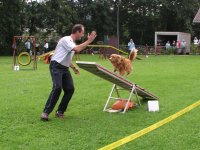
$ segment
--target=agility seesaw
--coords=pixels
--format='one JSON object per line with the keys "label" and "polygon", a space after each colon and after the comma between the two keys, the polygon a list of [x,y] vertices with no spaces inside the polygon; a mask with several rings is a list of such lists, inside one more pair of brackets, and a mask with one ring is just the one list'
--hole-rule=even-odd
{"label": "agility seesaw", "polygon": [[[101,48],[110,48],[114,50],[122,53],[126,55],[128,55],[128,53],[120,49],[110,45],[89,45],[86,47],[89,47],[94,48],[92,47]],[[141,60],[143,60],[141,58],[137,57],[136,58],[136,59]]]}
{"label": "agility seesaw", "polygon": [[[89,72],[106,80],[114,84],[109,95],[103,111],[109,111],[108,105],[111,99],[117,100],[122,99],[120,96],[120,90],[126,90],[130,92],[127,99],[126,98],[127,102],[125,108],[123,111],[123,113],[125,113],[127,109],[129,103],[134,93],[139,104],[140,106],[141,104],[140,99],[137,97],[139,96],[143,98],[143,99],[152,100],[158,100],[158,97],[135,84],[136,83],[131,82],[119,75],[118,75],[115,73],[96,63],[97,62],[92,62],[76,61],[76,64],[81,68]],[[118,97],[112,97],[114,91],[115,91]]]}

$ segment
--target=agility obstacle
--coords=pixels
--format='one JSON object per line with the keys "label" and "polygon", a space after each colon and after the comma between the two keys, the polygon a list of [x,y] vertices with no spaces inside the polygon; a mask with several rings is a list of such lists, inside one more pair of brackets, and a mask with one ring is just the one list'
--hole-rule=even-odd
{"label": "agility obstacle", "polygon": [[55,50],[51,50],[53,51],[50,51],[39,56],[36,57],[39,59],[40,59],[55,52]]}
{"label": "agility obstacle", "polygon": [[110,45],[89,45],[86,47],[90,47],[103,48],[110,48],[122,53],[127,55],[129,53],[122,51],[124,50],[122,50]]}
{"label": "agility obstacle", "polygon": [[[13,46],[12,44],[13,52],[13,58],[12,69],[14,69],[14,67],[18,65],[16,60],[18,60],[18,63],[22,66],[26,66],[30,64],[31,63],[31,59],[32,59],[29,53],[27,52],[21,52],[17,58],[17,54],[16,54],[18,49],[17,46],[17,41],[15,40],[20,39],[33,39],[33,53],[34,51],[33,58],[33,70],[36,70],[37,69],[37,65],[36,50],[36,36],[13,36]],[[22,62],[22,58],[24,56],[27,58],[27,62]]]}
{"label": "agility obstacle", "polygon": [[[128,55],[128,53],[122,50],[110,45],[89,45],[86,47],[97,48],[110,48],[114,50],[122,53],[126,55]],[[39,56],[36,57],[40,59],[42,58],[48,55],[49,55],[49,54],[54,52],[54,49],[53,51],[49,51],[48,53],[43,54]],[[141,60],[141,58],[137,57],[136,58],[136,59]]]}
{"label": "agility obstacle", "polygon": [[[117,100],[122,99],[120,95],[120,91],[123,90],[129,91],[130,92],[127,99],[126,98],[127,102],[125,108],[123,111],[123,113],[125,113],[127,109],[129,103],[134,93],[139,104],[140,106],[141,104],[140,99],[137,97],[139,96],[147,100],[158,100],[159,98],[153,94],[147,91],[143,88],[139,86],[134,83],[129,81],[121,76],[111,71],[100,65],[95,62],[88,62],[80,61],[76,61],[76,64],[81,68],[91,73],[108,81],[114,84],[109,95],[106,103],[104,107],[103,111],[109,111],[109,110],[108,106],[110,101],[114,99],[115,100]],[[114,91],[115,91],[118,97],[113,97],[112,94],[113,96]]]}
{"label": "agility obstacle", "polygon": [[[128,55],[128,53],[120,49],[110,45],[89,45],[86,47],[89,47],[94,48],[92,47],[99,48],[110,48],[114,50],[122,53],[126,55]],[[136,59],[141,60],[143,60],[141,58],[137,57],[136,58]]]}

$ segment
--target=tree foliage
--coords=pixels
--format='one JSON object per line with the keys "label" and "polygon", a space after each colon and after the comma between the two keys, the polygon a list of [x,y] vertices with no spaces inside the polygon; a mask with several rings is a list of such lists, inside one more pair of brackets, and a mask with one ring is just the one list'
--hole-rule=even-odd
{"label": "tree foliage", "polygon": [[60,36],[70,34],[71,28],[75,23],[83,23],[86,27],[86,33],[94,29],[97,30],[98,36],[98,40],[102,40],[104,35],[116,35],[117,9],[119,6],[120,44],[126,43],[129,38],[133,38],[136,44],[153,44],[155,31],[175,31],[188,32],[192,34],[192,36],[199,36],[200,32],[200,25],[192,23],[192,21],[200,5],[200,0],[126,0],[44,0],[39,2],[35,0],[0,0],[0,19],[1,17],[0,26],[0,54],[11,54],[12,37],[15,35],[42,35],[39,33],[44,33],[43,36],[48,36],[53,33],[55,33]]}

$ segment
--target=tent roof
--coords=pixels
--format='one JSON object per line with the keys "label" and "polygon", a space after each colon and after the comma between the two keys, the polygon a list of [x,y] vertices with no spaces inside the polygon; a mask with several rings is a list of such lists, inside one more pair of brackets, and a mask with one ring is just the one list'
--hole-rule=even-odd
{"label": "tent roof", "polygon": [[193,20],[194,23],[200,23],[200,7],[194,19]]}

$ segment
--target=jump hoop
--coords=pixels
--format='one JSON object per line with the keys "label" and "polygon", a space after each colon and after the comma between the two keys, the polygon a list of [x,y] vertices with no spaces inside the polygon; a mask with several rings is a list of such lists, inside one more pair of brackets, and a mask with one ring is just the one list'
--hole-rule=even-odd
{"label": "jump hoop", "polygon": [[[18,63],[23,66],[26,66],[30,64],[31,62],[31,57],[28,52],[21,52],[18,57],[17,60],[18,58]],[[22,62],[21,58],[23,57],[21,56],[26,56],[28,60],[27,61],[26,63]]]}
{"label": "jump hoop", "polygon": [[[33,68],[31,69],[36,70],[37,68],[37,57],[36,52],[37,54],[36,49],[36,36],[13,36],[13,42],[12,46],[13,50],[13,59],[12,68],[14,71],[14,66],[17,66],[18,64],[25,67],[26,66],[28,66],[31,62],[33,59]],[[25,40],[29,39],[33,41],[30,42],[33,42],[33,47],[32,52],[33,50],[33,54],[32,56],[28,53],[24,51],[25,52],[20,53],[19,48],[16,46],[20,44],[17,42],[22,42],[17,40],[19,39],[27,39]],[[19,54],[18,56],[16,55]],[[23,55],[23,59],[22,57]]]}

